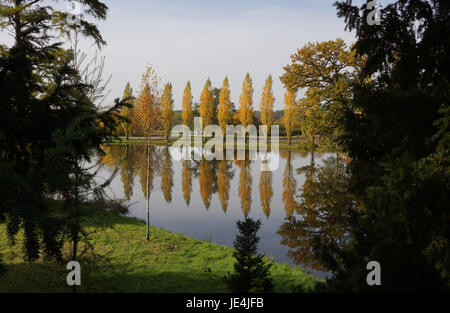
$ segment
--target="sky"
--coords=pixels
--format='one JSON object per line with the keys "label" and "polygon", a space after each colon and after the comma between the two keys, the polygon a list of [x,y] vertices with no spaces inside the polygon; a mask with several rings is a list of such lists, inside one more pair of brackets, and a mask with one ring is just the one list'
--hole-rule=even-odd
{"label": "sky", "polygon": [[[258,111],[264,83],[268,75],[272,75],[274,80],[273,87],[276,109],[282,109],[284,105],[284,90],[279,78],[283,71],[283,66],[290,63],[290,56],[309,41],[322,41],[342,38],[349,43],[354,42],[354,34],[344,31],[344,21],[338,18],[331,0],[184,0],[105,0],[110,9],[107,20],[98,23],[101,32],[108,45],[99,52],[106,57],[104,74],[112,77],[109,87],[112,91],[109,101],[117,97],[121,97],[126,83],[130,83],[136,92],[139,88],[141,76],[147,64],[152,65],[161,80],[161,89],[166,82],[172,82],[176,110],[181,109],[181,100],[187,81],[191,82],[194,101],[198,102],[207,77],[211,79],[213,87],[220,87],[226,75],[230,80],[231,98],[237,108],[245,74],[249,72],[253,80],[254,94],[254,109]],[[89,55],[93,55],[94,51],[89,42],[84,39],[82,47]]]}

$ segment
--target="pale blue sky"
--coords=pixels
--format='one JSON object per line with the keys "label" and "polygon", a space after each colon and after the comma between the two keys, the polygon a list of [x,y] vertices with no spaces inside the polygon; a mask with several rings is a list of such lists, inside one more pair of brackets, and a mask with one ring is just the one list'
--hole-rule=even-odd
{"label": "pale blue sky", "polygon": [[275,109],[282,109],[284,104],[283,89],[279,77],[282,73],[282,67],[290,62],[289,56],[309,41],[333,40],[340,37],[349,43],[354,41],[354,35],[344,31],[344,21],[337,18],[336,9],[332,6],[333,0],[199,0],[105,0],[110,9],[107,20],[99,24],[102,33],[108,45],[100,52],[106,56],[105,74],[113,74],[110,86],[112,90],[111,98],[121,96],[126,82],[130,81],[134,90],[138,89],[141,75],[147,63],[152,65],[161,78],[161,84],[170,81],[173,85],[174,91],[175,109],[180,109],[183,90],[189,79],[193,89],[194,101],[198,101],[205,81],[209,77],[214,87],[220,87],[225,76],[229,76],[232,100],[238,108],[238,101],[245,73],[250,72],[254,85],[254,109],[259,110],[260,99],[265,79],[271,73],[274,79],[274,94],[276,98]]}

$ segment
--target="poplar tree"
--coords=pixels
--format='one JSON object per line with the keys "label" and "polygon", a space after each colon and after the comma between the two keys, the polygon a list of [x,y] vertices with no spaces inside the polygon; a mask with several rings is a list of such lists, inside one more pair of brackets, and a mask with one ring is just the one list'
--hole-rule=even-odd
{"label": "poplar tree", "polygon": [[213,95],[212,96],[211,82],[209,78],[208,79],[206,83],[205,83],[203,91],[201,95],[200,102],[199,112],[202,119],[202,131],[204,131],[205,127],[211,124],[213,120],[214,116]]}
{"label": "poplar tree", "polygon": [[273,81],[270,74],[266,80],[262,95],[260,110],[261,112],[261,122],[263,125],[267,125],[268,129],[264,136],[267,136],[268,132],[270,132],[271,127],[274,122],[274,115],[273,106],[275,99],[273,95],[272,88]]}
{"label": "poplar tree", "polygon": [[296,91],[294,91],[288,90],[285,94],[285,104],[284,115],[282,119],[282,122],[285,128],[287,137],[288,137],[288,143],[291,144],[291,135],[297,123],[298,113],[298,106],[296,102]]}
{"label": "poplar tree", "polygon": [[148,66],[141,79],[141,88],[135,102],[136,107],[134,111],[134,122],[142,135],[149,139],[151,133],[160,128],[161,122],[161,109],[159,83],[160,80],[153,68]]}
{"label": "poplar tree", "polygon": [[223,83],[220,94],[218,110],[218,119],[220,127],[221,127],[224,138],[225,138],[226,131],[226,127],[231,121],[232,123],[232,112],[230,96],[230,91],[229,86],[228,77],[226,77],[223,82]]}
{"label": "poplar tree", "polygon": [[173,105],[174,103],[172,91],[172,84],[170,83],[166,83],[164,91],[161,100],[161,106],[162,124],[165,134],[166,139],[168,142],[171,128],[172,121],[173,115]]}
{"label": "poplar tree", "polygon": [[182,101],[182,117],[183,125],[187,126],[192,129],[193,115],[193,99],[191,90],[191,86],[190,82],[188,82],[185,88]]}
{"label": "poplar tree", "polygon": [[[131,130],[131,126],[132,126],[130,122],[132,120],[133,114],[133,109],[130,107],[124,106],[119,114],[126,119],[120,123],[120,125],[128,141]],[[128,82],[125,88],[123,97],[131,106],[133,103],[133,91],[131,87],[129,82]]]}
{"label": "poplar tree", "polygon": [[[147,165],[144,174],[140,174],[143,189],[145,188],[144,196],[146,196],[146,200],[147,230],[146,239],[149,240],[150,234],[149,220],[150,208],[150,192],[153,186],[153,178],[152,159],[155,155],[154,148],[150,143],[150,137],[151,133],[159,128],[161,124],[161,109],[159,83],[159,78],[151,66],[147,66],[146,70],[142,76],[141,83],[141,89],[136,100],[135,121],[146,138],[146,153]],[[145,183],[143,181],[145,176]]]}
{"label": "poplar tree", "polygon": [[253,89],[252,80],[249,73],[247,73],[244,80],[239,102],[240,103],[239,116],[239,120],[241,124],[244,128],[253,123]]}

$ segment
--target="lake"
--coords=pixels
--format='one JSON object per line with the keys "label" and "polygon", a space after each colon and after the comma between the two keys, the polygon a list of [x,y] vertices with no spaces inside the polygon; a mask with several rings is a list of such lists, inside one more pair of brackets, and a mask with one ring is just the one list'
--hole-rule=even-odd
{"label": "lake", "polygon": [[[318,166],[325,160],[334,156],[337,161],[335,154],[306,153],[289,151],[271,152],[279,155],[279,166],[274,172],[260,172],[260,161],[241,160],[229,161],[224,160],[178,161],[172,158],[171,154],[181,154],[180,148],[161,146],[149,146],[149,166],[147,166],[147,145],[108,145],[103,148],[106,154],[102,161],[104,166],[100,173],[101,177],[107,178],[115,168],[120,168],[117,176],[113,179],[108,192],[109,197],[129,199],[130,206],[128,215],[145,221],[147,217],[146,210],[146,196],[150,194],[150,225],[187,236],[231,247],[237,231],[236,221],[243,219],[247,216],[261,220],[263,224],[258,234],[260,238],[259,247],[260,251],[277,262],[299,266],[321,277],[327,276],[322,269],[318,270],[309,264],[302,264],[297,260],[287,253],[295,246],[288,247],[286,242],[282,243],[283,236],[279,234],[281,227],[296,216],[296,209],[307,174],[298,170],[312,165]],[[145,189],[149,179],[149,191]]]}

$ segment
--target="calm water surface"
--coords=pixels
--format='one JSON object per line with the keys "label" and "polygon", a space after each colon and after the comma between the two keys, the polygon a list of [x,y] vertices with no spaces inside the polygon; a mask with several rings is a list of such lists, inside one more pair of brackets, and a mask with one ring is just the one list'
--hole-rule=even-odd
{"label": "calm water surface", "polygon": [[[288,255],[289,247],[281,243],[283,238],[279,233],[281,227],[289,217],[295,216],[299,195],[305,182],[305,174],[298,170],[306,166],[322,164],[323,160],[333,156],[332,154],[307,153],[279,151],[279,168],[273,172],[260,172],[260,161],[239,160],[231,161],[177,161],[171,157],[171,153],[180,153],[180,148],[150,146],[150,167],[147,166],[147,149],[145,145],[111,145],[105,147],[106,155],[103,160],[105,166],[100,174],[104,177],[108,177],[115,167],[119,167],[120,171],[111,183],[110,196],[117,198],[126,198],[132,203],[128,215],[145,221],[147,217],[146,210],[146,195],[150,194],[150,224],[156,227],[202,240],[206,240],[226,246],[232,246],[237,231],[236,221],[241,220],[246,216],[261,220],[263,224],[259,233],[260,239],[259,250],[275,261],[300,266],[309,271],[322,277],[327,276],[323,272],[309,268],[307,264],[294,264],[293,257]],[[147,176],[149,180],[149,193],[146,189]]]}

